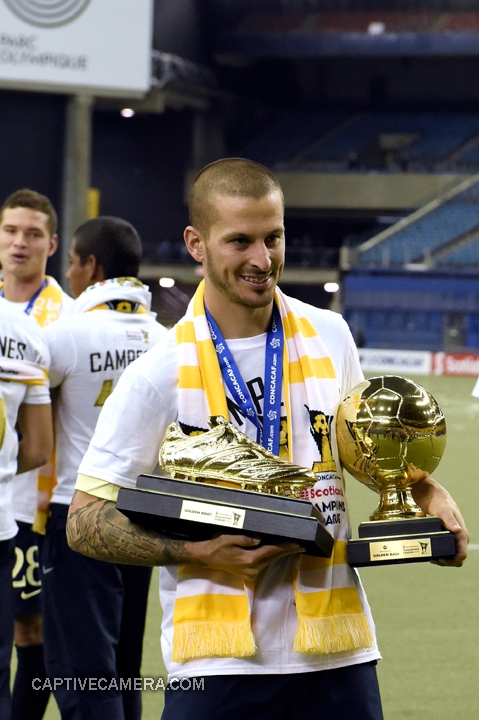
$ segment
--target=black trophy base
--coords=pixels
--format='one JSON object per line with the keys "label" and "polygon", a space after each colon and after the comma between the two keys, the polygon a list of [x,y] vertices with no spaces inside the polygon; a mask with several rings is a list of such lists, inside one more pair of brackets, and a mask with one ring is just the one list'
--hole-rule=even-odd
{"label": "black trophy base", "polygon": [[360,567],[418,562],[425,562],[445,557],[453,557],[456,553],[455,537],[452,533],[446,530],[439,519],[435,517],[426,517],[386,521],[374,521],[362,523],[358,528],[359,539],[349,541],[347,547],[349,566]]}
{"label": "black trophy base", "polygon": [[259,536],[264,544],[280,542],[296,542],[305,548],[307,554],[323,557],[330,557],[333,545],[333,538],[322,524],[323,518],[320,512],[308,501],[183,480],[175,479],[163,473],[161,476],[142,475],[138,477],[136,488],[120,490],[116,504],[116,508],[137,524],[174,538],[195,541],[208,539],[218,533],[241,534]]}

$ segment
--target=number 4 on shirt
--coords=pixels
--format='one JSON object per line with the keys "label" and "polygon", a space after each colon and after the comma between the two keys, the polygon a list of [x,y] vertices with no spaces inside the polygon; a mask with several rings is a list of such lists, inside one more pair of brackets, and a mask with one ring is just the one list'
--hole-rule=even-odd
{"label": "number 4 on shirt", "polygon": [[94,404],[95,407],[102,407],[111,393],[112,393],[113,389],[114,380],[110,379],[111,380],[103,380],[102,386]]}

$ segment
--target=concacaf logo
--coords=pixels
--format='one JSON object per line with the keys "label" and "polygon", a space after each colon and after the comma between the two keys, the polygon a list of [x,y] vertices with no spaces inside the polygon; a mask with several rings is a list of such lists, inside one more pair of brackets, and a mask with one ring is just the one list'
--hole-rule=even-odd
{"label": "concacaf logo", "polygon": [[71,22],[84,12],[91,0],[4,0],[7,7],[20,19],[32,25],[46,28],[50,28],[65,25]]}

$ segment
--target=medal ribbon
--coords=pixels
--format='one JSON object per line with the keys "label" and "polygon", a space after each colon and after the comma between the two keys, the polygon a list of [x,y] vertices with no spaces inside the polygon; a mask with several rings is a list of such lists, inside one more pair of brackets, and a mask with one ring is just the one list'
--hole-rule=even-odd
{"label": "medal ribbon", "polygon": [[[28,315],[30,315],[36,300],[42,291],[46,288],[48,283],[45,278],[41,286],[31,298],[27,306],[24,311]],[[0,292],[0,297],[4,297],[4,293],[3,288]]]}
{"label": "medal ribbon", "polygon": [[248,389],[241,375],[231,352],[220,330],[205,306],[205,312],[211,336],[217,355],[223,379],[231,394],[247,417],[253,422],[257,429],[257,442],[275,455],[279,455],[280,435],[280,427],[284,336],[280,313],[278,307],[274,304],[271,325],[267,335],[265,358],[263,414],[263,424],[260,420]]}

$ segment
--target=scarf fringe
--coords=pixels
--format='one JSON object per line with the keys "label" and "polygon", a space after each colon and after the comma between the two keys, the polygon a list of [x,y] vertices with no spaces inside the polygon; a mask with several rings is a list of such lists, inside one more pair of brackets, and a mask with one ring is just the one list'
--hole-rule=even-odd
{"label": "scarf fringe", "polygon": [[172,649],[172,662],[181,662],[194,658],[219,657],[248,657],[254,655],[256,650],[255,642],[249,619],[239,622],[198,621],[182,623],[175,627]]}
{"label": "scarf fringe", "polygon": [[346,651],[370,648],[375,644],[368,622],[364,614],[354,613],[343,614],[330,617],[315,618],[299,617],[293,648],[294,652],[322,654],[331,654]]}
{"label": "scarf fringe", "polygon": [[46,524],[47,524],[50,512],[47,510],[37,508],[35,517],[31,529],[36,533],[45,536],[46,534]]}

